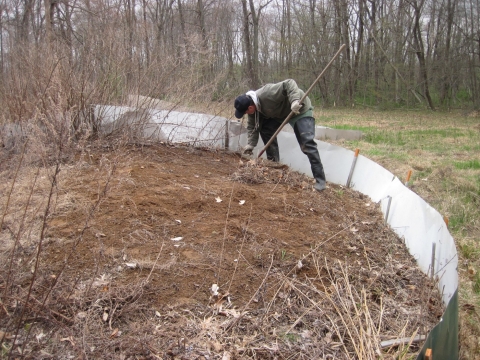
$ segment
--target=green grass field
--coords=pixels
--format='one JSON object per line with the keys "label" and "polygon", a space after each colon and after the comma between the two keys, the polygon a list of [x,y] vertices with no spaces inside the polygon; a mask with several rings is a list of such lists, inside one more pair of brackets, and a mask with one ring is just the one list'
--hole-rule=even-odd
{"label": "green grass field", "polygon": [[389,111],[317,109],[315,113],[317,124],[333,128],[359,130],[365,134],[361,141],[336,141],[337,144],[349,149],[359,148],[361,154],[377,162],[401,179],[405,179],[409,170],[412,170],[410,187],[449,220],[449,229],[456,242],[459,255],[460,299],[460,359],[480,359],[480,187],[480,117],[458,112],[441,113],[422,111]]}

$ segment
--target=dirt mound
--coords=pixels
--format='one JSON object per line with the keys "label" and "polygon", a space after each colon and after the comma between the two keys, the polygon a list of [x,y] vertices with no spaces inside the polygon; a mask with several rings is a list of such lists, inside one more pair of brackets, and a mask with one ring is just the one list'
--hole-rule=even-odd
{"label": "dirt mound", "polygon": [[[132,147],[115,150],[98,149],[85,152],[60,172],[56,188],[55,211],[48,217],[46,234],[39,257],[38,269],[26,313],[17,332],[24,341],[12,354],[23,352],[35,357],[181,359],[288,358],[296,357],[346,359],[398,353],[398,348],[380,349],[380,340],[425,334],[438,322],[442,312],[440,296],[434,285],[418,268],[402,242],[385,224],[377,204],[358,192],[331,183],[323,193],[314,192],[311,179],[278,164],[242,160],[238,155],[217,151],[168,146]],[[0,329],[11,335],[3,341],[11,347],[19,314],[14,309],[27,296],[37,247],[22,246],[17,252],[17,270],[14,280],[17,293],[4,303]]]}

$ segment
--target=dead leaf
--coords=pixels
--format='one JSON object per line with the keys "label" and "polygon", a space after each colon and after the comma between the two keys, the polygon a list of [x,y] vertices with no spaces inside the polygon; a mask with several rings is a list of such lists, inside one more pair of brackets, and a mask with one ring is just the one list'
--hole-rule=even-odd
{"label": "dead leaf", "polygon": [[[11,339],[14,337],[10,334],[12,333],[6,333],[0,330],[0,339]],[[17,337],[19,337],[18,335]]]}
{"label": "dead leaf", "polygon": [[119,334],[119,329],[117,328],[115,328],[110,336],[110,338],[114,338],[113,337],[117,336],[118,332]]}
{"label": "dead leaf", "polygon": [[217,284],[212,284],[211,289],[212,296],[218,296],[218,292],[219,288]]}
{"label": "dead leaf", "polygon": [[331,332],[327,332],[325,335],[324,339],[323,339],[326,344],[328,344],[332,342],[332,334]]}
{"label": "dead leaf", "polygon": [[66,341],[70,342],[72,346],[75,346],[75,343],[72,336],[69,337],[60,339],[61,342]]}
{"label": "dead leaf", "polygon": [[303,332],[302,330],[301,336],[303,339],[307,339],[311,338],[311,334],[312,334],[310,330],[304,330]]}
{"label": "dead leaf", "polygon": [[271,346],[265,345],[262,347],[270,351],[275,351],[273,352],[279,351],[279,346],[277,344],[273,343]]}
{"label": "dead leaf", "polygon": [[225,316],[232,316],[234,318],[239,318],[241,314],[237,311],[234,309],[224,309],[218,314]]}
{"label": "dead leaf", "polygon": [[87,317],[87,313],[85,312],[80,312],[76,315],[79,319],[83,319]]}
{"label": "dead leaf", "polygon": [[93,287],[99,287],[107,285],[110,283],[110,277],[107,275],[106,274],[102,274],[101,276],[96,279],[95,280],[92,284]]}
{"label": "dead leaf", "polygon": [[215,351],[216,352],[220,352],[222,349],[222,345],[217,341],[213,341],[210,343],[211,345]]}
{"label": "dead leaf", "polygon": [[462,309],[468,312],[475,312],[476,308],[475,305],[471,304],[464,304],[463,306],[462,304]]}
{"label": "dead leaf", "polygon": [[476,269],[472,266],[468,266],[468,272],[469,276],[473,277],[476,273]]}

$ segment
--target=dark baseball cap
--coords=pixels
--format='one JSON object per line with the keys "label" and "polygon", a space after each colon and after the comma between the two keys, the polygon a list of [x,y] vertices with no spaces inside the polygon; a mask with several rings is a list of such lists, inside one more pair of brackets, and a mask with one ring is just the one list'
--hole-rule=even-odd
{"label": "dark baseball cap", "polygon": [[248,108],[252,103],[252,99],[248,96],[245,94],[238,96],[235,100],[234,106],[236,110],[235,113],[235,117],[239,119],[243,117]]}

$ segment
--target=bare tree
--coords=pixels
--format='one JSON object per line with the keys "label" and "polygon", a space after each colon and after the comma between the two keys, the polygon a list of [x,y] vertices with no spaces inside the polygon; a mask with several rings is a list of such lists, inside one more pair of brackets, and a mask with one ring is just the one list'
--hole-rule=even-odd
{"label": "bare tree", "polygon": [[420,77],[423,82],[422,86],[424,95],[430,107],[433,111],[435,108],[430,93],[429,87],[429,83],[426,59],[425,58],[425,49],[423,41],[421,24],[422,10],[425,0],[420,1],[414,0],[408,1],[412,7],[414,11],[413,28],[413,42],[414,50],[418,59],[419,63]]}
{"label": "bare tree", "polygon": [[451,98],[452,80],[452,72],[451,51],[451,47],[453,28],[454,18],[457,0],[447,0],[446,19],[446,31],[445,40],[444,57],[443,76],[441,79],[440,102],[444,103]]}
{"label": "bare tree", "polygon": [[[34,75],[27,75],[24,66],[37,66],[48,43],[55,46],[45,54],[68,60],[68,64],[62,62],[60,68],[72,78],[83,78],[82,91],[90,86],[111,87],[113,99],[133,88],[162,96],[183,81],[184,87],[192,90],[216,82],[211,88],[217,89],[241,75],[253,89],[265,82],[276,81],[283,77],[294,77],[303,88],[318,74],[341,43],[349,45],[341,60],[334,65],[312,91],[311,96],[327,105],[333,104],[344,105],[359,101],[368,104],[392,104],[404,106],[418,106],[419,99],[433,110],[436,106],[471,105],[480,106],[480,12],[479,0],[338,0],[87,0],[0,0],[0,66],[2,73],[1,89],[12,89],[12,82],[17,81],[19,104],[28,104],[29,91],[24,91]],[[50,76],[35,79],[39,84]]]}
{"label": "bare tree", "polygon": [[256,76],[255,69],[253,63],[253,56],[251,40],[250,33],[250,24],[249,19],[250,15],[249,11],[247,7],[247,0],[242,0],[243,22],[243,42],[244,58],[246,61],[246,67],[245,72],[249,78],[250,86],[253,88],[255,88],[258,82]]}
{"label": "bare tree", "polygon": [[[247,7],[247,0],[242,0],[243,22],[243,41],[247,67],[246,72],[249,78],[250,84],[253,88],[259,87],[259,78],[258,74],[259,68],[259,31],[261,12],[273,0],[269,0],[258,6],[258,10],[256,10],[253,0],[250,0]],[[251,17],[251,23],[249,22]]]}

